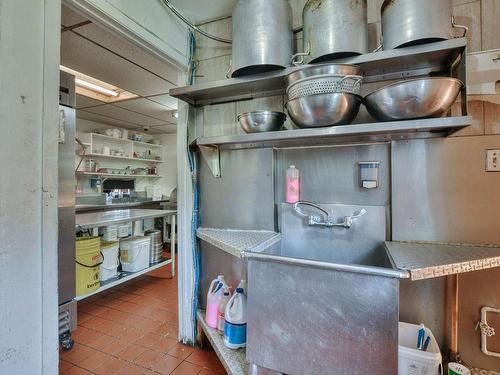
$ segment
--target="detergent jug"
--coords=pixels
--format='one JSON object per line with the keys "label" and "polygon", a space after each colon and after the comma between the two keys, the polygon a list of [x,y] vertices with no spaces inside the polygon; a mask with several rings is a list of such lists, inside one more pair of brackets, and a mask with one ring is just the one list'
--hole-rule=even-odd
{"label": "detergent jug", "polygon": [[206,322],[209,327],[216,329],[217,327],[217,319],[218,311],[221,299],[225,290],[228,290],[227,286],[222,275],[220,275],[211,282],[208,292],[207,299]]}
{"label": "detergent jug", "polygon": [[244,294],[244,290],[241,288],[237,288],[235,293],[228,302],[225,313],[224,336],[224,342],[225,346],[231,349],[238,349],[246,346],[246,330],[247,326],[246,309],[246,298]]}

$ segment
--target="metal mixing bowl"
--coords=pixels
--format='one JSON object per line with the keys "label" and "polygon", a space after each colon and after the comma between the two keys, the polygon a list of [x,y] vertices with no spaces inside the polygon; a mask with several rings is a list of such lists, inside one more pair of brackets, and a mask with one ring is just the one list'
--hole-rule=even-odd
{"label": "metal mixing bowl", "polygon": [[288,113],[296,125],[302,128],[319,127],[341,125],[345,125],[351,123],[357,115],[362,99],[360,96],[347,93],[330,93],[326,94],[319,94],[302,97],[291,100],[286,105]]}
{"label": "metal mixing bowl", "polygon": [[454,78],[444,77],[429,77],[406,80],[394,83],[377,90],[366,96],[364,100],[364,103],[368,111],[376,120],[383,121],[390,121],[429,118],[442,117],[449,110],[459,94],[463,84],[460,80]]}
{"label": "metal mixing bowl", "polygon": [[282,112],[266,111],[253,111],[255,112],[250,112],[239,114],[237,118],[239,123],[243,130],[247,133],[252,133],[263,132],[276,131],[280,130],[283,126],[286,119],[286,115]]}
{"label": "metal mixing bowl", "polygon": [[357,76],[362,76],[362,71],[360,67],[355,65],[341,64],[319,64],[317,65],[309,65],[304,67],[289,74],[285,78],[287,87],[293,83],[301,79],[314,76],[323,75],[334,75]]}

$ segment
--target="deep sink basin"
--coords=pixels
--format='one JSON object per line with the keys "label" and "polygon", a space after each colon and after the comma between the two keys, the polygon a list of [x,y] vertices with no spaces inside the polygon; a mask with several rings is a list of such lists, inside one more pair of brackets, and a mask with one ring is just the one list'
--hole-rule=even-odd
{"label": "deep sink basin", "polygon": [[[248,271],[248,322],[247,359],[251,363],[286,374],[375,374],[386,375],[397,374],[398,319],[399,311],[399,279],[407,277],[406,271],[393,270],[383,246],[385,231],[385,207],[365,207],[368,213],[349,229],[311,227],[293,213],[290,206],[282,206],[280,221],[283,238],[281,242],[260,253],[247,253]],[[332,212],[340,217],[351,213],[360,207],[331,205]]]}

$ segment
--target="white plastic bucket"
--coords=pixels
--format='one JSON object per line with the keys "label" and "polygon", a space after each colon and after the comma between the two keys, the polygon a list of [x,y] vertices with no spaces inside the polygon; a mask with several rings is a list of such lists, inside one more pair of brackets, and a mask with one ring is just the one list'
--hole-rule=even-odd
{"label": "white plastic bucket", "polygon": [[439,347],[430,329],[425,328],[426,332],[424,339],[430,335],[430,342],[426,351],[417,349],[418,332],[421,326],[402,322],[399,322],[399,336],[398,359],[398,375],[438,375],[442,374],[442,359]]}
{"label": "white plastic bucket", "polygon": [[120,238],[129,237],[130,227],[128,223],[124,223],[126,224],[122,224],[118,225],[118,231],[117,236]]}
{"label": "white plastic bucket", "polygon": [[128,272],[136,272],[149,267],[149,265],[150,237],[136,236],[120,241],[120,259],[122,266],[122,270]]}
{"label": "white plastic bucket", "polygon": [[103,255],[103,261],[101,265],[100,276],[100,281],[105,281],[113,277],[117,277],[118,271],[117,271],[119,264],[119,244],[118,240],[113,242],[101,242],[101,252]]}
{"label": "white plastic bucket", "polygon": [[102,233],[102,240],[107,241],[116,241],[118,237],[118,227],[115,223],[115,225],[110,225],[99,229],[100,233],[101,235]]}

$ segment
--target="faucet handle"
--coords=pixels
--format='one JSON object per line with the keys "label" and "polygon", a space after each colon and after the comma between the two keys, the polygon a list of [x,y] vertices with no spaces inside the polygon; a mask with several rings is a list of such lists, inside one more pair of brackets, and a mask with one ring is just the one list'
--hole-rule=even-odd
{"label": "faucet handle", "polygon": [[350,216],[346,216],[344,219],[344,227],[346,228],[350,228],[352,225],[354,220],[359,218],[367,213],[366,208],[365,210],[364,208],[360,210],[355,212]]}

